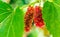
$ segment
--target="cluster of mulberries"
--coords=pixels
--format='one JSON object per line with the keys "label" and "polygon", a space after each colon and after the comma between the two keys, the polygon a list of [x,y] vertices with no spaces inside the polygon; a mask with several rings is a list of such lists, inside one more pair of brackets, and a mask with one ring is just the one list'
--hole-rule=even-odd
{"label": "cluster of mulberries", "polygon": [[40,6],[36,6],[34,10],[35,11],[34,14],[34,24],[38,27],[42,28],[44,26],[44,22],[42,16],[42,10]]}
{"label": "cluster of mulberries", "polygon": [[42,10],[40,6],[34,6],[36,7],[30,6],[29,6],[25,15],[24,19],[25,27],[25,31],[29,31],[31,29],[33,21],[34,21],[35,26],[40,27],[40,28],[43,27],[44,23],[42,16]]}
{"label": "cluster of mulberries", "polygon": [[33,16],[34,8],[31,6],[29,6],[25,15],[24,19],[25,27],[25,31],[29,31],[31,28],[33,20]]}

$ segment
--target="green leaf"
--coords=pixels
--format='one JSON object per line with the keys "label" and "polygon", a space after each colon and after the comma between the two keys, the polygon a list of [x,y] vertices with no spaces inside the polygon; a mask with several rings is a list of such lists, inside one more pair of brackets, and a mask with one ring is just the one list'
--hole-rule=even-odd
{"label": "green leaf", "polygon": [[11,0],[10,3],[14,9],[16,6],[20,6],[21,7],[25,5],[30,3],[32,1],[30,0]]}
{"label": "green leaf", "polygon": [[[24,14],[22,10],[18,7],[19,8],[15,8],[17,9],[13,11],[13,10],[10,5],[7,4],[3,2],[0,2],[0,37],[22,37],[23,36],[24,28]],[[10,10],[7,10],[8,9]]]}
{"label": "green leaf", "polygon": [[47,28],[53,36],[54,37],[60,37],[59,33],[60,35],[60,29],[59,31],[60,27],[60,7],[56,4],[52,2],[48,2],[48,1],[44,3],[43,12],[43,18],[46,23]]}
{"label": "green leaf", "polygon": [[60,5],[60,0],[45,0],[47,1],[55,3],[58,5]]}
{"label": "green leaf", "polygon": [[29,4],[31,1],[32,0],[22,0],[24,4]]}
{"label": "green leaf", "polygon": [[60,5],[60,0],[54,0],[52,1],[58,5]]}
{"label": "green leaf", "polygon": [[0,1],[0,22],[1,22],[11,13],[12,13],[13,10],[10,5],[9,5],[5,3]]}

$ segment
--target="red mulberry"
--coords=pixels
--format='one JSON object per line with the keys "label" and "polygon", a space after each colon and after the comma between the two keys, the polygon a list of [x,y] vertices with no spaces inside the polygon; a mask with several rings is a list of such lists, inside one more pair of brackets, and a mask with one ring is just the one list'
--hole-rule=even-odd
{"label": "red mulberry", "polygon": [[36,6],[34,10],[35,11],[34,14],[34,21],[35,25],[41,28],[42,26],[43,28],[44,22],[42,16],[42,10],[40,6]]}
{"label": "red mulberry", "polygon": [[29,6],[25,15],[24,20],[25,26],[25,30],[26,32],[30,30],[32,26],[33,16],[34,8],[31,6]]}

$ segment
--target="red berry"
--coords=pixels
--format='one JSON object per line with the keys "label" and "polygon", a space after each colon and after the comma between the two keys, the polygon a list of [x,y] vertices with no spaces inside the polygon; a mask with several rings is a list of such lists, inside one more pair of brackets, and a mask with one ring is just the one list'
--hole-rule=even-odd
{"label": "red berry", "polygon": [[42,26],[43,28],[44,22],[42,16],[42,10],[40,6],[36,6],[34,10],[35,11],[34,14],[34,22],[36,26],[41,28]]}
{"label": "red berry", "polygon": [[31,6],[29,6],[25,15],[24,20],[25,26],[25,30],[26,32],[30,31],[30,30],[32,26],[33,16],[34,8]]}

